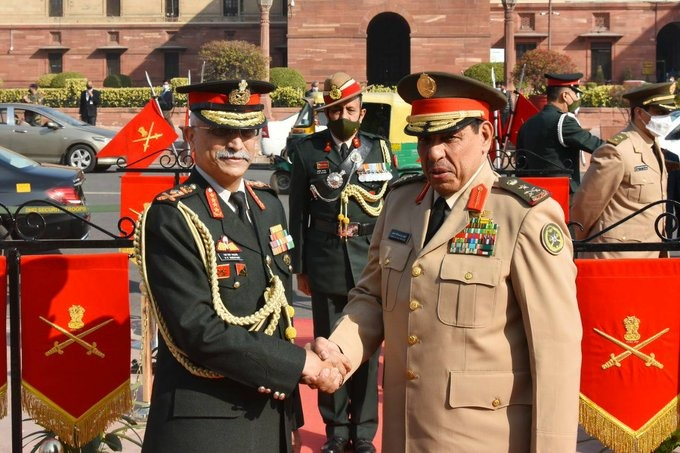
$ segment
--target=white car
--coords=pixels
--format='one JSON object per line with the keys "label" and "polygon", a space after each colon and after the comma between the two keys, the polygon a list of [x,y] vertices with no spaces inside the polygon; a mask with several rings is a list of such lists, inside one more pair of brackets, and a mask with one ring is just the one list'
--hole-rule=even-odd
{"label": "white car", "polygon": [[281,120],[275,121],[268,121],[262,130],[261,146],[262,154],[270,157],[279,156],[286,145],[286,140],[294,124],[295,124],[298,113],[296,112]]}
{"label": "white car", "polygon": [[659,146],[663,149],[665,149],[672,152],[680,157],[680,110],[677,110],[671,113],[671,117],[673,121],[673,125],[670,133],[664,138],[659,138]]}

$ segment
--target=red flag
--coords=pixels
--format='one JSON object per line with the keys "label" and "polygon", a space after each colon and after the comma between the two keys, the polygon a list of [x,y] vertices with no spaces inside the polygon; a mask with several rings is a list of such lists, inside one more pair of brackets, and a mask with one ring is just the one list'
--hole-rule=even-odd
{"label": "red flag", "polygon": [[680,261],[675,259],[579,259],[575,260],[578,269],[577,284],[578,303],[583,327],[579,422],[587,432],[615,451],[652,451],[679,426],[678,406],[680,358],[680,311],[678,307],[680,288],[677,283],[680,272]]}
{"label": "red flag", "polygon": [[165,149],[173,143],[177,137],[175,130],[163,117],[157,101],[152,99],[140,112],[121,129],[118,133],[99,153],[98,157],[105,157],[126,155],[128,168],[146,168],[156,159],[150,158],[157,152]]}
{"label": "red flag", "polygon": [[121,179],[120,214],[120,218],[128,217],[136,220],[143,210],[146,204],[151,203],[155,196],[179,183],[183,183],[187,179],[187,175],[180,176],[178,181],[176,181],[174,176],[153,175],[124,174]]}
{"label": "red flag", "polygon": [[509,126],[509,141],[516,145],[518,131],[525,122],[534,115],[538,113],[539,111],[536,106],[520,93],[517,97],[514,114],[510,125]]}
{"label": "red flag", "polygon": [[130,383],[130,318],[128,258],[125,253],[90,255],[45,255],[25,256],[21,258],[22,279],[21,296],[22,398],[24,409],[41,425],[57,434],[63,442],[71,446],[82,446],[101,433],[132,407]]}

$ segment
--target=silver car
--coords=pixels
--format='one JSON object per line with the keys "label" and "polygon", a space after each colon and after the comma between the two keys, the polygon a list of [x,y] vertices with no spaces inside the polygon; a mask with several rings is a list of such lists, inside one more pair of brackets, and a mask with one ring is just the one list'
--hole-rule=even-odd
{"label": "silver car", "polygon": [[0,145],[4,146],[39,162],[63,164],[79,168],[86,172],[96,170],[103,170],[116,163],[117,157],[97,158],[97,153],[115,136],[116,132],[87,124],[53,108],[37,105],[21,103],[0,103]]}

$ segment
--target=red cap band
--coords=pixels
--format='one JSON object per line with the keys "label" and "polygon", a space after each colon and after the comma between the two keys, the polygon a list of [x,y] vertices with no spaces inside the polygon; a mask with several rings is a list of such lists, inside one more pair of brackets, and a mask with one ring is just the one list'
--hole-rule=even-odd
{"label": "red cap band", "polygon": [[485,102],[467,98],[428,98],[424,99],[417,99],[412,101],[412,106],[411,115],[428,115],[446,113],[451,113],[465,111],[481,110],[483,113],[483,119],[489,120],[490,116],[489,111],[489,105]]}
{"label": "red cap band", "polygon": [[[208,92],[190,92],[188,95],[188,102],[190,106],[194,104],[207,103],[230,105],[228,94]],[[253,105],[260,104],[260,94],[251,94],[249,99],[246,105]]]}
{"label": "red cap band", "polygon": [[547,82],[547,86],[548,86],[571,87],[575,85],[578,85],[578,80],[568,81],[554,79],[548,78]]}
{"label": "red cap band", "polygon": [[324,94],[324,103],[327,104],[337,101],[341,99],[346,99],[351,97],[355,94],[359,93],[361,91],[361,87],[359,83],[355,82],[341,91],[341,97],[338,99],[332,99],[329,94]]}

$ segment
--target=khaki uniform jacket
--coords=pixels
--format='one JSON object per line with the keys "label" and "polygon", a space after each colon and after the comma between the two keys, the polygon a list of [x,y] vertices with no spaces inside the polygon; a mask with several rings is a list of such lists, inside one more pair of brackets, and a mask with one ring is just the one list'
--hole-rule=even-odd
{"label": "khaki uniform jacket", "polygon": [[[581,240],[593,235],[649,204],[666,198],[667,173],[661,152],[655,141],[642,134],[635,125],[630,124],[627,128],[593,153],[590,166],[584,176],[583,183],[574,197],[569,220],[583,224],[583,230],[575,228],[575,238]],[[660,203],[611,230],[592,240],[593,243],[624,242],[660,242],[661,238],[656,234],[655,221],[665,210],[665,203]],[[627,257],[640,258],[659,257],[659,251],[648,252],[599,252],[586,256],[600,258],[623,258]]]}
{"label": "khaki uniform jacket", "polygon": [[[509,192],[496,186],[498,177],[487,164],[461,196],[437,233],[426,246],[422,246],[434,194],[430,188],[419,205],[414,201],[423,188],[423,183],[412,183],[395,189],[389,194],[372,239],[368,264],[356,288],[351,291],[345,314],[330,337],[350,359],[354,369],[385,340],[383,452],[574,452],[576,447],[582,330],[576,299],[575,281],[576,273],[570,242],[566,236],[560,253],[550,254],[540,241],[543,228],[552,223],[565,233],[564,214],[552,198],[532,207]],[[466,208],[471,193],[480,183],[491,189],[484,207],[498,227],[496,249],[492,257],[448,253],[449,240],[469,223]]]}

